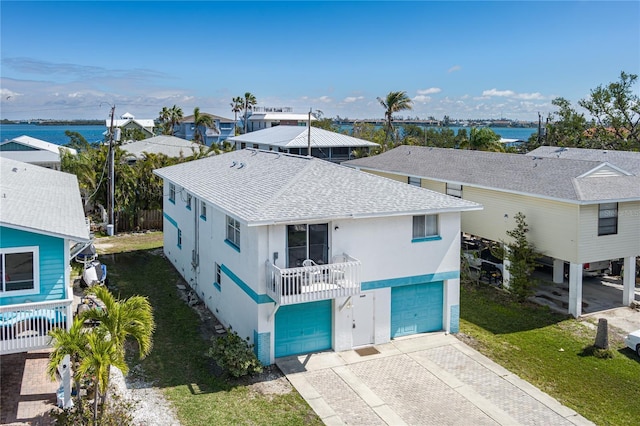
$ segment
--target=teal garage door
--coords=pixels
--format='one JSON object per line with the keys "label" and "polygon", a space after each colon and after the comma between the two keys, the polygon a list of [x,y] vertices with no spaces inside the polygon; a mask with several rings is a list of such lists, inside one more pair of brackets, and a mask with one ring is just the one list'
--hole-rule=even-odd
{"label": "teal garage door", "polygon": [[391,295],[391,338],[425,332],[438,331],[443,329],[443,281],[438,282],[397,287],[392,288]]}
{"label": "teal garage door", "polygon": [[275,357],[281,357],[330,349],[332,341],[332,304],[331,300],[292,305],[281,306],[275,316]]}

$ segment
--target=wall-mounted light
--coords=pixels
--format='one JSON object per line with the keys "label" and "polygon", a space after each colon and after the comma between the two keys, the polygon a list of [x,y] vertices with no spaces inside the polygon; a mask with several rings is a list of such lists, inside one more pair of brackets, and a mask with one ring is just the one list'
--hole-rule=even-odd
{"label": "wall-mounted light", "polygon": [[508,219],[508,214],[505,213],[504,216],[505,219]]}
{"label": "wall-mounted light", "polygon": [[336,225],[334,228],[335,231],[336,229],[336,232],[339,228],[340,227]]}

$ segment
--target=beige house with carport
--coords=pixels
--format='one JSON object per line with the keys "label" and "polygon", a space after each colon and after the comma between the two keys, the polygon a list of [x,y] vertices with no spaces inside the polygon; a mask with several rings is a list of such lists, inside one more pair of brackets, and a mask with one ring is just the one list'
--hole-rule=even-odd
{"label": "beige house with carport", "polygon": [[376,156],[349,161],[342,164],[364,171],[462,198],[482,204],[485,209],[472,215],[462,213],[462,232],[496,241],[507,239],[506,231],[515,228],[515,215],[519,212],[525,214],[530,230],[530,238],[540,252],[554,259],[553,279],[555,283],[563,283],[564,262],[569,262],[569,313],[576,317],[582,315],[582,270],[585,263],[624,258],[623,297],[622,304],[628,306],[633,302],[635,289],[636,257],[640,255],[640,152],[620,152],[543,147],[526,155],[412,146],[401,146]]}

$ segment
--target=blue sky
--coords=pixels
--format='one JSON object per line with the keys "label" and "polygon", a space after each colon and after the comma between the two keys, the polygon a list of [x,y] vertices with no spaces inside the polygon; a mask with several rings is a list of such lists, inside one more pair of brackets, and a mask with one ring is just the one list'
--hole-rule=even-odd
{"label": "blue sky", "polygon": [[473,1],[427,2],[300,2],[133,1],[93,2],[15,2],[0,1],[1,94],[0,117],[11,119],[46,118],[105,118],[114,103],[117,116],[129,111],[139,118],[155,118],[163,106],[179,105],[188,116],[197,105],[203,111],[231,118],[230,100],[249,91],[255,95],[260,106],[290,106],[297,112],[321,110],[327,117],[382,118],[383,111],[376,99],[392,91],[405,91],[415,102],[411,116],[442,118],[446,114],[455,118],[508,118],[534,121],[553,110],[550,100],[561,95],[575,104],[597,86],[617,80],[621,71],[640,75],[640,2]]}

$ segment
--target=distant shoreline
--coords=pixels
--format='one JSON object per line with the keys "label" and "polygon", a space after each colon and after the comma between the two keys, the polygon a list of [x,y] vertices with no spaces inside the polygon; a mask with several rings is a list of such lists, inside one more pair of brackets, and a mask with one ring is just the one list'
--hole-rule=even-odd
{"label": "distant shoreline", "polygon": [[49,126],[58,125],[80,126],[87,125],[87,126],[104,125],[104,120],[35,120],[31,121],[17,120],[10,120],[4,119],[0,121],[0,124],[6,125],[17,124],[21,124]]}

